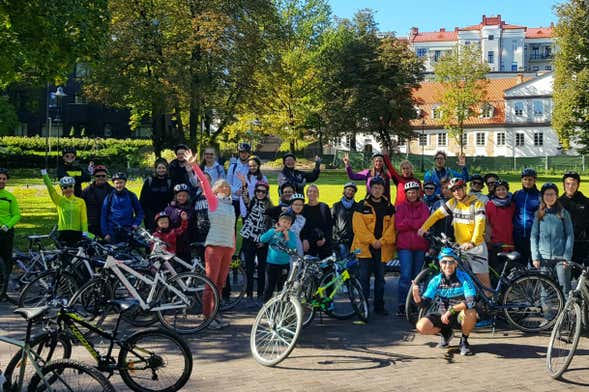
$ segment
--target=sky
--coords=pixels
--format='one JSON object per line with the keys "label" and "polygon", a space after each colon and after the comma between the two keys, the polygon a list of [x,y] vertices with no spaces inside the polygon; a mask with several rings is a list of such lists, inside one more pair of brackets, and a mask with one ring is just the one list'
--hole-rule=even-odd
{"label": "sky", "polygon": [[369,8],[376,11],[375,18],[379,25],[379,31],[396,32],[397,36],[406,36],[412,26],[418,27],[420,31],[437,31],[441,28],[452,29],[477,24],[482,21],[482,15],[493,16],[500,14],[506,23],[531,27],[549,26],[551,22],[558,22],[553,9],[554,4],[561,3],[565,0],[413,0],[328,0],[334,15],[343,18],[351,18],[358,9]]}

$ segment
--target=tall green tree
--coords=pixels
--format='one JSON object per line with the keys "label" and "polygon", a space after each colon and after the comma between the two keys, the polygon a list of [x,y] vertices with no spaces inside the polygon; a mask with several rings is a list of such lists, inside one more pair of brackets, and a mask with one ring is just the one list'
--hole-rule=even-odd
{"label": "tall green tree", "polygon": [[107,0],[89,0],[85,1],[71,0],[0,0],[0,47],[2,51],[0,58],[0,89],[5,88],[9,83],[19,82],[31,85],[44,85],[49,82],[62,82],[73,70],[76,63],[87,61],[95,54],[102,45],[108,29],[109,16]]}
{"label": "tall green tree", "polygon": [[585,146],[583,151],[588,152],[589,140],[589,3],[585,0],[570,0],[557,6],[556,10],[559,20],[555,28],[557,49],[555,62],[554,97],[554,105],[552,121],[554,127],[558,134],[564,148],[569,149],[571,141],[577,140]]}
{"label": "tall green tree", "polygon": [[485,75],[491,70],[487,63],[482,62],[480,48],[475,45],[458,45],[453,50],[442,57],[438,63],[434,66],[435,80],[441,84],[442,88],[439,96],[441,115],[441,121],[444,126],[456,140],[460,147],[460,152],[462,156],[464,147],[463,143],[464,123],[474,115],[478,115],[477,110],[486,100],[487,96],[486,87],[488,83]]}

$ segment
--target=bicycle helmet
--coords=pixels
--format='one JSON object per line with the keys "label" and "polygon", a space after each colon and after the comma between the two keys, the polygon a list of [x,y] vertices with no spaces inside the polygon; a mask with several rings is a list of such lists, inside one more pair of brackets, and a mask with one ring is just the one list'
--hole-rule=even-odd
{"label": "bicycle helmet", "polygon": [[113,174],[112,179],[113,181],[118,179],[127,181],[127,175],[125,173],[121,172],[116,172],[118,173]]}
{"label": "bicycle helmet", "polygon": [[157,225],[158,220],[162,218],[166,218],[170,219],[169,215],[164,211],[157,213],[154,218],[154,223]]}
{"label": "bicycle helmet", "polygon": [[238,148],[238,152],[242,152],[244,151],[249,152],[251,151],[251,147],[250,144],[243,142],[245,143],[239,143]]}
{"label": "bicycle helmet", "polygon": [[383,154],[379,152],[376,152],[372,154],[371,159],[373,159],[379,157],[384,159],[384,155]]}
{"label": "bicycle helmet", "polygon": [[61,188],[65,188],[71,186],[73,187],[75,184],[75,180],[73,177],[65,176],[60,179],[59,182]]}
{"label": "bicycle helmet", "polygon": [[76,148],[72,147],[64,147],[62,150],[62,156],[66,154],[71,153],[75,155],[76,155]]}
{"label": "bicycle helmet", "polygon": [[302,200],[303,202],[305,201],[305,197],[304,195],[299,193],[296,193],[292,195],[289,201],[291,204],[296,200]]}
{"label": "bicycle helmet", "polygon": [[459,258],[455,251],[451,248],[447,247],[443,247],[440,251],[438,255],[438,261],[440,261],[445,257],[451,257],[456,260]]}
{"label": "bicycle helmet", "polygon": [[180,150],[182,149],[185,150],[189,150],[188,146],[185,144],[182,143],[177,145],[174,148],[174,153],[177,154],[179,149]]}
{"label": "bicycle helmet", "polygon": [[404,190],[406,191],[414,189],[420,189],[420,185],[418,182],[414,181],[408,181],[404,186]]}
{"label": "bicycle helmet", "polygon": [[108,174],[108,171],[106,166],[104,165],[98,165],[94,167],[94,172],[92,173],[96,174],[98,172],[105,172],[103,173]]}
{"label": "bicycle helmet", "polygon": [[267,192],[269,189],[269,184],[266,182],[262,180],[263,181],[257,181],[254,188],[255,189],[259,188],[257,187],[262,187],[266,189]]}
{"label": "bicycle helmet", "polygon": [[343,189],[344,187],[344,190],[349,187],[349,188],[353,188],[356,192],[357,190],[357,185],[353,182],[349,182],[345,184],[344,183]]}
{"label": "bicycle helmet", "polygon": [[557,185],[553,183],[549,182],[544,184],[543,184],[540,191],[542,196],[545,192],[546,191],[550,189],[554,190],[558,197],[558,193],[559,193]]}
{"label": "bicycle helmet", "polygon": [[470,177],[470,182],[477,181],[481,181],[484,185],[484,177],[479,174],[475,174]]}
{"label": "bicycle helmet", "polygon": [[537,176],[537,174],[535,170],[531,168],[526,168],[522,170],[521,175],[522,179],[524,177],[532,177],[536,178]]}
{"label": "bicycle helmet", "polygon": [[495,183],[495,188],[496,190],[499,186],[503,186],[506,187],[507,190],[509,190],[509,183],[507,181],[500,179],[498,179]]}
{"label": "bicycle helmet", "polygon": [[283,164],[286,159],[286,158],[290,157],[294,159],[296,162],[296,157],[294,153],[290,152],[287,152],[287,153],[283,155],[282,160],[283,158]]}
{"label": "bicycle helmet", "polygon": [[6,168],[0,168],[0,174],[5,174],[8,179],[10,178],[9,174],[9,170]]}
{"label": "bicycle helmet", "polygon": [[370,183],[371,186],[379,184],[380,185],[385,186],[385,182],[383,178],[380,176],[374,176],[376,177],[372,177]]}
{"label": "bicycle helmet", "polygon": [[174,194],[176,194],[180,192],[185,192],[189,193],[190,188],[189,187],[189,186],[183,183],[182,184],[178,184],[174,186]]}
{"label": "bicycle helmet", "polygon": [[577,172],[573,171],[567,171],[563,176],[563,183],[566,178],[572,178],[576,180],[577,180],[578,183],[580,183],[581,179],[579,174]]}
{"label": "bicycle helmet", "polygon": [[463,187],[466,185],[465,181],[461,178],[456,177],[454,178],[453,178],[449,181],[448,188],[452,191],[459,187]]}

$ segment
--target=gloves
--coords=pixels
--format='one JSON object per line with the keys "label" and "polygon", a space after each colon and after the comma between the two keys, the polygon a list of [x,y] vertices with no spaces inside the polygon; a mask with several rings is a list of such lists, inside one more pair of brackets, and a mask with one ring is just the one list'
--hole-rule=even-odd
{"label": "gloves", "polygon": [[40,171],[42,176],[48,175],[47,174],[47,169],[41,169]]}
{"label": "gloves", "polygon": [[9,229],[7,225],[2,225],[0,228],[2,231],[7,232]]}

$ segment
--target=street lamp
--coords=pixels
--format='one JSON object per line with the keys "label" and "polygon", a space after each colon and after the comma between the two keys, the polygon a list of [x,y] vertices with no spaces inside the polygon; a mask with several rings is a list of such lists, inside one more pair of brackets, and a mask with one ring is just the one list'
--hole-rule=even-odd
{"label": "street lamp", "polygon": [[422,125],[420,142],[421,146],[421,171],[423,174],[424,170],[424,155],[425,141],[425,117],[426,116],[422,115],[421,120],[421,125]]}
{"label": "street lamp", "polygon": [[[56,123],[63,122],[61,119],[62,106],[63,98],[67,96],[68,95],[64,92],[63,87],[59,86],[56,91],[55,94],[57,106],[57,112],[55,120]],[[59,152],[59,141],[60,133],[61,129],[59,127],[57,130],[57,148]],[[58,151],[56,162],[57,160],[57,165],[59,165],[59,153]]]}

